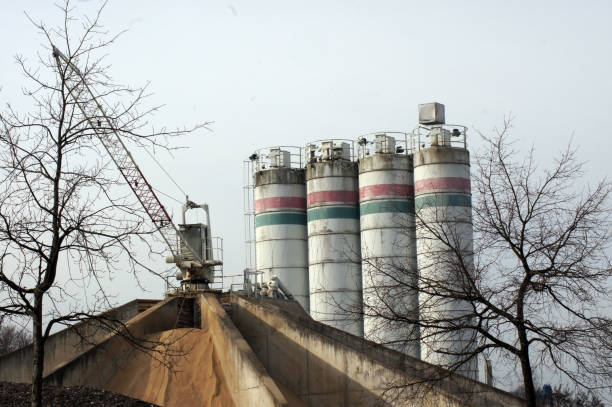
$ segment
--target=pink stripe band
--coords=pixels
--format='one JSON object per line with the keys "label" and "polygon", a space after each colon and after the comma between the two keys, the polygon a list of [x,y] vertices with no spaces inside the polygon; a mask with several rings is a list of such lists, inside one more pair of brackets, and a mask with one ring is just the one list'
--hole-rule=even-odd
{"label": "pink stripe band", "polygon": [[442,177],[438,178],[432,178],[416,181],[414,187],[415,192],[420,192],[432,190],[460,190],[471,191],[470,180],[466,178],[452,177]]}
{"label": "pink stripe band", "polygon": [[308,194],[307,201],[308,205],[319,203],[330,202],[335,202],[352,203],[356,204],[358,201],[358,192],[353,190],[342,190],[338,191],[323,191],[315,192]]}
{"label": "pink stripe band", "polygon": [[398,196],[411,197],[414,193],[414,189],[412,185],[400,184],[380,184],[376,185],[365,186],[360,188],[359,195],[360,199],[370,198],[374,197],[385,196]]}
{"label": "pink stripe band", "polygon": [[272,197],[268,198],[257,199],[255,202],[255,209],[259,211],[260,210],[274,209],[283,208],[287,208],[306,209],[306,199],[302,197]]}

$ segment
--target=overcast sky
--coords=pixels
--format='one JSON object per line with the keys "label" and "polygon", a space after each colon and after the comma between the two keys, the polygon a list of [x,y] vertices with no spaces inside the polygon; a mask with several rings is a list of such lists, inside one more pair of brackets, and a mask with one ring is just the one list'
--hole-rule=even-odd
{"label": "overcast sky", "polygon": [[[166,104],[166,108],[156,116],[155,123],[172,127],[214,120],[211,132],[203,131],[183,139],[180,144],[190,148],[179,153],[157,157],[195,201],[209,202],[214,234],[225,237],[225,274],[238,274],[244,268],[242,162],[256,148],[278,144],[303,146],[307,141],[329,137],[354,139],[363,133],[381,130],[411,130],[417,122],[417,103],[436,101],[446,104],[447,122],[469,125],[471,148],[479,147],[474,130],[488,132],[511,112],[515,117],[514,135],[526,145],[533,143],[539,158],[544,164],[573,137],[592,179],[607,176],[610,166],[612,99],[612,23],[612,2],[608,1],[260,1],[110,1],[101,21],[113,32],[129,29],[109,51],[112,73],[117,82],[138,85],[151,80],[152,104]],[[50,1],[3,1],[0,29],[0,103],[17,100],[22,79],[12,58],[17,52],[33,59],[43,41],[22,12],[53,25],[61,23],[61,16]],[[182,195],[142,152],[135,152],[147,177],[155,187],[182,200]],[[152,281],[150,294],[122,288],[119,303],[138,296],[162,297],[162,284]],[[90,12],[100,5],[97,1],[75,2],[77,16]],[[164,199],[167,206],[179,214],[179,204]]]}

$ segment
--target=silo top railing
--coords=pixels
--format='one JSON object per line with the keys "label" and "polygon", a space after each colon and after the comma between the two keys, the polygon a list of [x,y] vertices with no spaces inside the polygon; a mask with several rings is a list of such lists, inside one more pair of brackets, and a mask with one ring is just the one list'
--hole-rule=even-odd
{"label": "silo top railing", "polygon": [[411,150],[414,152],[434,146],[443,146],[453,148],[467,149],[467,127],[462,125],[444,124],[440,125],[434,125],[430,126],[420,125],[415,128],[411,135]]}
{"label": "silo top railing", "polygon": [[337,138],[329,138],[308,142],[304,151],[304,159],[305,163],[309,163],[329,160],[342,159],[354,162],[358,160],[356,148],[354,140]]}
{"label": "silo top railing", "polygon": [[278,168],[282,167],[299,169],[304,168],[304,148],[296,146],[274,146],[257,149],[249,158],[253,165],[252,170],[256,172],[272,168]]}
{"label": "silo top railing", "polygon": [[[380,131],[361,135],[356,141],[357,145],[358,158],[361,159],[374,154],[377,153],[377,148],[381,147],[377,145],[377,138],[379,136],[383,136],[383,141],[378,141],[378,143],[381,143],[384,153],[389,153],[407,155],[412,155],[412,149],[411,134],[409,133],[397,131]],[[393,138],[393,146],[387,145],[388,141],[387,137]]]}

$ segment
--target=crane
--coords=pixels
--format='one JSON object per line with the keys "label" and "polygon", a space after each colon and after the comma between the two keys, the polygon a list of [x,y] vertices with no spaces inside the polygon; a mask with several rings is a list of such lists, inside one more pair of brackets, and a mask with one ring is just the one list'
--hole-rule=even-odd
{"label": "crane", "polygon": [[[190,290],[208,287],[214,281],[214,267],[221,264],[221,261],[213,259],[213,254],[211,238],[209,209],[207,204],[196,204],[187,197],[182,209],[182,223],[177,227],[172,220],[164,206],[160,201],[153,188],[147,180],[129,151],[112,121],[105,112],[99,98],[87,83],[85,76],[72,61],[53,45],[52,54],[60,71],[62,70],[62,62],[77,75],[79,79],[76,85],[68,88],[71,96],[77,99],[73,93],[78,86],[88,93],[94,102],[96,111],[94,115],[87,113],[82,103],[76,103],[83,115],[127,183],[141,204],[167,245],[171,253],[166,259],[166,263],[175,263],[181,271],[176,277],[181,281],[181,290]],[[186,224],[185,214],[188,209],[204,209],[207,224]]]}

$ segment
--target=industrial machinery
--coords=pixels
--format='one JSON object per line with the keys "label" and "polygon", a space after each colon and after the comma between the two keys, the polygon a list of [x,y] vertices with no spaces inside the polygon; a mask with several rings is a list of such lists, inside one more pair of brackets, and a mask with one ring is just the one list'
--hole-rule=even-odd
{"label": "industrial machinery", "polygon": [[[208,208],[207,204],[196,204],[188,199],[183,207],[183,224],[176,226],[165,208],[160,201],[153,188],[146,179],[117,131],[113,122],[105,113],[99,97],[93,91],[87,82],[85,77],[74,63],[67,58],[60,50],[53,46],[53,56],[60,70],[63,64],[77,75],[79,79],[70,90],[71,95],[76,99],[75,90],[88,93],[95,104],[95,110],[86,111],[82,104],[76,103],[87,120],[89,124],[141,204],[171,251],[171,255],[166,260],[177,265],[180,271],[181,290],[207,289],[214,279],[214,267],[220,265],[221,261],[213,259]],[[189,209],[202,208],[206,214],[207,224],[185,224],[185,212]]]}

